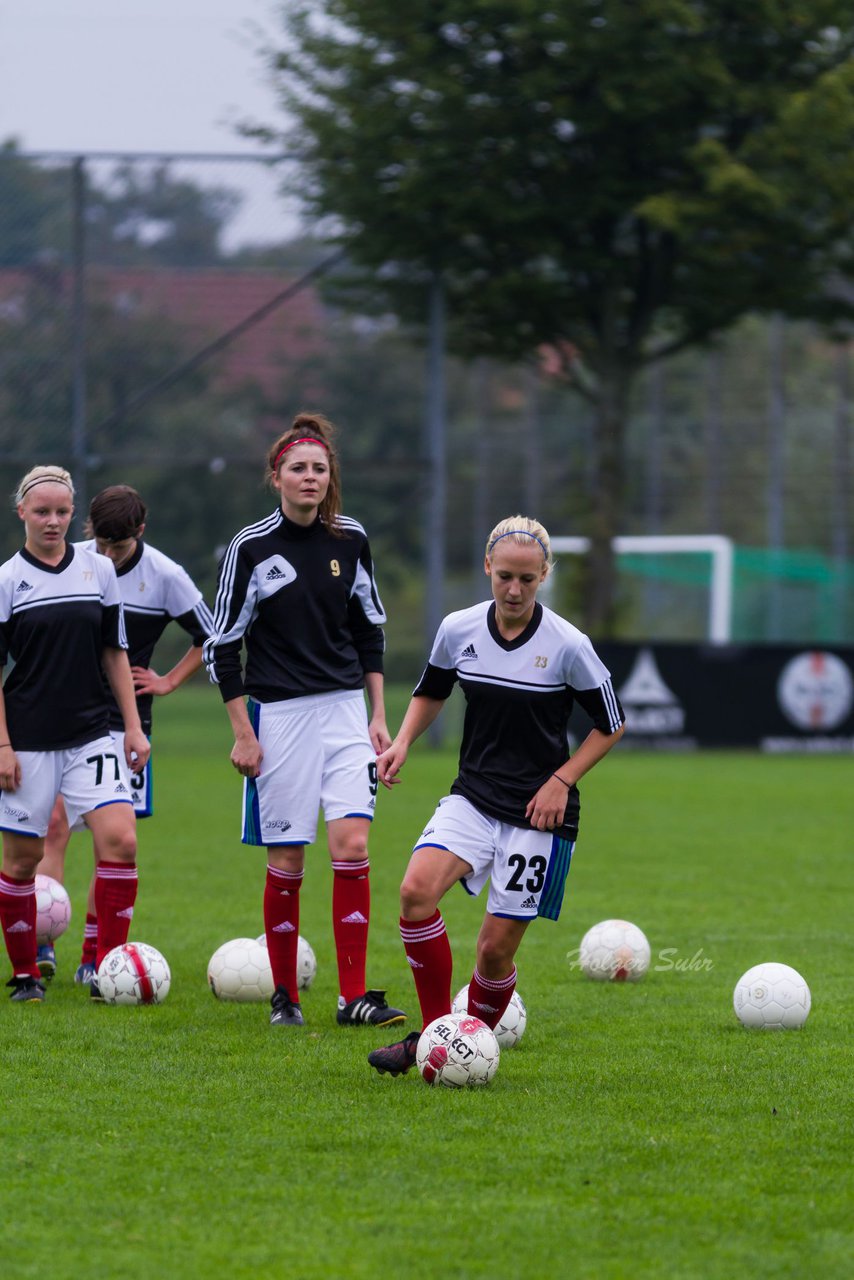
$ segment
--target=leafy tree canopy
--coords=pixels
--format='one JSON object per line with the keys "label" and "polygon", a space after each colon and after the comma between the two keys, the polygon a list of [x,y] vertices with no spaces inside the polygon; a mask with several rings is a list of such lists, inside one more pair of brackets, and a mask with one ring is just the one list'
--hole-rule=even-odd
{"label": "leafy tree canopy", "polygon": [[703,339],[755,307],[829,318],[846,307],[828,291],[828,280],[852,267],[851,211],[854,206],[854,78],[852,9],[842,0],[758,0],[750,4],[720,0],[570,0],[551,6],[539,0],[420,0],[392,6],[384,0],[315,0],[286,7],[286,47],[272,55],[284,108],[298,125],[303,163],[295,182],[313,215],[330,220],[359,263],[373,270],[401,308],[413,302],[410,282],[441,266],[462,342],[474,349],[518,355],[544,341],[574,343],[592,373],[611,379],[662,353]]}

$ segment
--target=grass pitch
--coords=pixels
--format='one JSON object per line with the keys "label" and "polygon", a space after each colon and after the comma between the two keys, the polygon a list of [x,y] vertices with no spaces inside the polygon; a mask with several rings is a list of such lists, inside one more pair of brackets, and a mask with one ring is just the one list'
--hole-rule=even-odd
{"label": "grass pitch", "polygon": [[[43,1007],[0,1003],[0,1175],[5,1192],[0,1271],[5,1280],[288,1276],[304,1280],[400,1273],[454,1279],[562,1276],[609,1278],[849,1276],[852,1270],[851,1156],[851,905],[854,799],[849,759],[711,754],[664,758],[617,751],[582,784],[582,827],[561,920],[532,925],[519,956],[519,989],[530,1015],[522,1045],[505,1053],[492,1086],[469,1092],[430,1090],[416,1076],[380,1078],[365,1065],[366,1052],[395,1033],[336,1028],[329,861],[321,845],[309,852],[301,929],[318,955],[318,977],[304,999],[306,1029],[273,1031],[264,1006],[220,1004],[206,990],[206,960],[227,937],[260,934],[264,856],[239,844],[239,781],[228,763],[228,723],[214,691],[198,684],[157,706],[154,818],[140,825],[141,890],[131,936],[161,948],[172,966],[172,991],[162,1008],[94,1008],[72,983],[92,854],[82,835],[71,842],[67,881],[77,914],[58,948],[60,967]],[[413,838],[454,775],[455,754],[421,749],[412,754],[402,786],[382,795],[372,841],[373,921],[369,981],[416,1015],[414,990],[397,933],[397,887]],[[743,970],[767,959],[799,968],[812,988],[813,1011],[801,1032],[746,1032],[733,1017],[731,991]],[[574,965],[575,948],[588,925],[613,915],[638,922],[652,942],[652,967],[640,985],[591,984]],[[468,981],[483,904],[459,891],[442,904],[456,958],[454,991]]]}

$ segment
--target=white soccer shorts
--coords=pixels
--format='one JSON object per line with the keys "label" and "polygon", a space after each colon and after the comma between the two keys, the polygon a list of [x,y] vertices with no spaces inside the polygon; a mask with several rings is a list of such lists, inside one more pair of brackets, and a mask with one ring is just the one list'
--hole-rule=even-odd
{"label": "white soccer shorts", "polygon": [[115,803],[132,804],[131,787],[124,758],[112,736],[108,735],[81,746],[63,750],[40,752],[17,751],[22,777],[20,788],[13,792],[9,791],[0,794],[0,829],[14,833],[43,838],[47,832],[50,818],[57,795],[62,793],[70,826],[78,825],[83,816],[103,806]]}
{"label": "white soccer shorts", "polygon": [[249,714],[264,754],[259,778],[244,780],[242,842],[261,846],[311,844],[316,838],[319,812],[322,807],[326,822],[348,817],[373,818],[377,791],[376,755],[370,739],[363,691],[340,691],[263,704],[249,700]]}
{"label": "white soccer shorts", "polygon": [[561,909],[574,843],[549,832],[514,826],[485,815],[461,795],[443,797],[415,844],[415,850],[432,845],[447,850],[468,863],[472,871],[460,881],[470,895],[477,896],[489,879],[487,912],[498,917],[525,920],[541,916],[557,921]]}

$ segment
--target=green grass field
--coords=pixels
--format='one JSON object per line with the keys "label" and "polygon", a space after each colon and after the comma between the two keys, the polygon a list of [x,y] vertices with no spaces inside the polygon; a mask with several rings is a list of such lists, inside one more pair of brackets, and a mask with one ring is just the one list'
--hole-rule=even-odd
{"label": "green grass field", "polygon": [[[91,854],[83,836],[71,843],[67,881],[77,915],[59,947],[60,970],[42,1007],[0,1002],[0,1175],[5,1192],[0,1264],[2,1280],[221,1277],[361,1278],[391,1273],[433,1278],[618,1277],[840,1277],[852,1275],[851,909],[854,797],[850,759],[712,754],[663,757],[616,751],[582,786],[582,827],[561,920],[532,926],[519,957],[519,988],[529,1012],[527,1033],[486,1090],[432,1091],[415,1075],[379,1078],[364,1059],[389,1033],[336,1027],[328,857],[320,845],[309,853],[301,930],[318,954],[318,979],[305,995],[306,1029],[273,1031],[264,1006],[220,1004],[206,989],[206,960],[224,939],[260,932],[264,855],[239,844],[239,781],[228,763],[228,722],[213,690],[197,685],[156,706],[156,817],[140,826],[141,889],[131,936],[161,948],[172,966],[172,991],[161,1008],[94,1008],[73,983]],[[369,981],[416,1015],[414,990],[397,931],[397,889],[413,838],[454,773],[455,754],[424,749],[412,754],[403,785],[381,796],[372,845],[374,907]],[[731,990],[744,969],[769,958],[794,965],[810,983],[814,1008],[801,1032],[747,1032],[733,1017]],[[640,984],[592,984],[570,962],[584,930],[609,915],[634,919],[652,942],[653,966]],[[455,989],[468,981],[483,904],[458,891],[442,904],[456,956]]]}

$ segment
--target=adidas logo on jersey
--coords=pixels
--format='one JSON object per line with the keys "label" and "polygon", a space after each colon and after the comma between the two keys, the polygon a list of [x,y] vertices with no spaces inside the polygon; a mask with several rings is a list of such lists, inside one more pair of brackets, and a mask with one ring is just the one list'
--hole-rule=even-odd
{"label": "adidas logo on jersey", "polygon": [[28,583],[26,580],[22,580],[16,589],[16,593],[26,592],[32,589],[32,584]]}
{"label": "adidas logo on jersey", "polygon": [[536,896],[532,895],[523,902],[522,901],[520,909],[531,909],[536,908],[538,904]]}
{"label": "adidas logo on jersey", "polygon": [[460,660],[472,660],[477,658],[477,653],[473,644],[469,644],[462,652],[460,656]]}
{"label": "adidas logo on jersey", "polygon": [[285,921],[280,924],[273,927],[272,931],[278,933],[289,933],[295,931],[295,926],[289,921]]}
{"label": "adidas logo on jersey", "polygon": [[114,794],[119,794],[126,793],[127,789],[123,783],[119,782],[117,786],[115,787]]}
{"label": "adidas logo on jersey", "polygon": [[24,920],[19,920],[7,928],[6,933],[19,933],[31,931],[31,925]]}
{"label": "adidas logo on jersey", "polygon": [[279,579],[283,579],[287,576],[280,570],[278,566],[274,565],[268,572],[266,575],[266,581],[271,581]]}
{"label": "adidas logo on jersey", "polygon": [[368,922],[366,918],[360,911],[356,910],[347,916],[341,918],[341,923],[362,924],[367,925]]}

